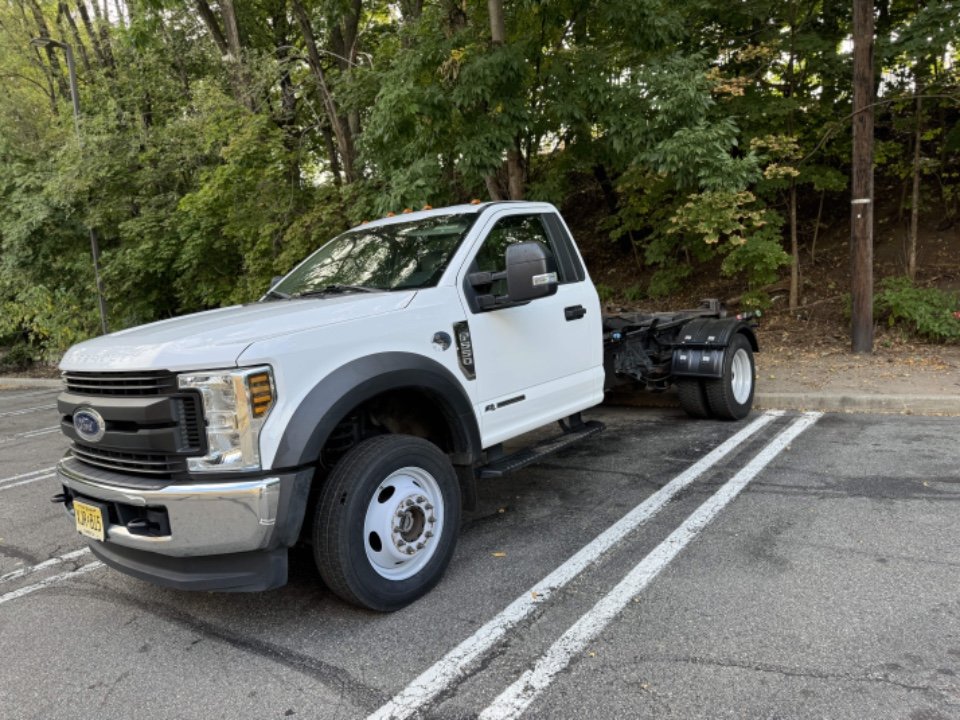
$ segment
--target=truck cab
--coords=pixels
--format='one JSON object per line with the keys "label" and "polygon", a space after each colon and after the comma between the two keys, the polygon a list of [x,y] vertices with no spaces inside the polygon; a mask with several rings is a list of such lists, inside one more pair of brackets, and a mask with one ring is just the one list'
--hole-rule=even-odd
{"label": "truck cab", "polygon": [[57,467],[64,506],[98,558],[124,572],[175,588],[207,590],[266,590],[287,582],[287,550],[298,541],[311,544],[323,580],[344,599],[377,610],[391,610],[409,603],[438,581],[453,552],[464,497],[471,498],[477,470],[508,439],[597,405],[604,397],[603,332],[599,299],[575,243],[557,209],[546,203],[514,202],[464,205],[399,215],[359,226],[324,244],[254,303],[165,320],[90,340],[71,348],[60,363],[66,387],[58,400],[62,428],[72,445]]}

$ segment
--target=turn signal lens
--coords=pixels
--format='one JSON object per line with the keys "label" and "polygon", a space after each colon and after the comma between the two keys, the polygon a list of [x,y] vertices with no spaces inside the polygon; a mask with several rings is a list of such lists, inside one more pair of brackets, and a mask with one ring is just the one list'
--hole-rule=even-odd
{"label": "turn signal lens", "polygon": [[470,202],[471,205],[477,205],[481,204],[481,200],[477,199],[472,199]]}
{"label": "turn signal lens", "polygon": [[265,416],[269,411],[273,403],[274,398],[272,385],[270,377],[267,373],[259,373],[248,376],[248,385],[250,393],[252,410],[252,415],[257,418]]}

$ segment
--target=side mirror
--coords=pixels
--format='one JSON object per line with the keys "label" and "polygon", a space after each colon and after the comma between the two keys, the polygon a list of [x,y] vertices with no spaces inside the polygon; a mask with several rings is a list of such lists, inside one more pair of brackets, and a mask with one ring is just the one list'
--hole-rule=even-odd
{"label": "side mirror", "polygon": [[558,278],[555,260],[541,243],[534,241],[525,241],[507,246],[505,254],[507,293],[510,302],[515,303],[525,302],[538,298],[555,294],[557,290]]}

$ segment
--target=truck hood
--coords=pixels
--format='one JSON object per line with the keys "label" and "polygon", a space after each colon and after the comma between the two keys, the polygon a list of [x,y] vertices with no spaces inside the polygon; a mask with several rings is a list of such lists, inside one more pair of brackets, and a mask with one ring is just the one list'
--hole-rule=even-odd
{"label": "truck hood", "polygon": [[416,291],[331,295],[292,300],[282,300],[216,309],[135,327],[81,343],[71,348],[63,357],[59,368],[65,371],[96,371],[185,370],[236,366],[239,356],[251,343],[298,332],[399,311],[406,307],[416,295]]}

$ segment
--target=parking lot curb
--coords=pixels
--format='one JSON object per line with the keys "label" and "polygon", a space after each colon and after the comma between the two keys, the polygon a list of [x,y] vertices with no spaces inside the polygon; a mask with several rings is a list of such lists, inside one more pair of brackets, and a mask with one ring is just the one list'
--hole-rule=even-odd
{"label": "parking lot curb", "polygon": [[[759,410],[776,410],[925,415],[941,416],[946,415],[960,415],[960,395],[937,396],[933,395],[881,394],[812,391],[808,392],[769,392],[757,391],[754,400],[755,408]],[[615,391],[608,394],[604,401],[604,405],[654,408],[679,407],[679,399],[674,391],[656,393]]]}
{"label": "parking lot curb", "polygon": [[771,410],[814,410],[826,412],[888,413],[923,415],[960,415],[960,396],[921,395],[847,394],[840,392],[757,392],[755,396],[755,404],[758,409]]}
{"label": "parking lot curb", "polygon": [[0,376],[0,388],[21,387],[54,388],[63,388],[63,382],[58,378],[40,378],[18,377],[4,377]]}

